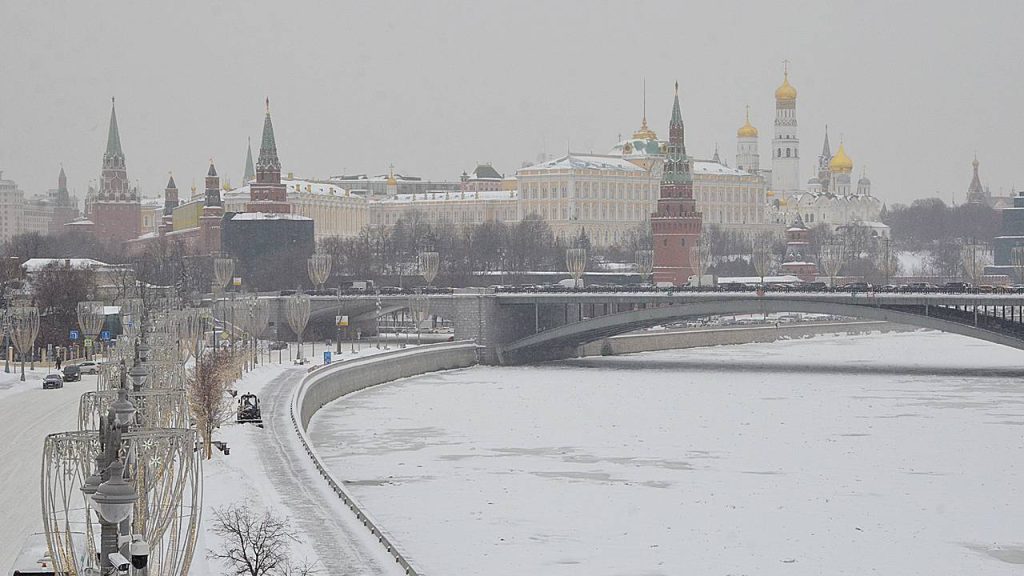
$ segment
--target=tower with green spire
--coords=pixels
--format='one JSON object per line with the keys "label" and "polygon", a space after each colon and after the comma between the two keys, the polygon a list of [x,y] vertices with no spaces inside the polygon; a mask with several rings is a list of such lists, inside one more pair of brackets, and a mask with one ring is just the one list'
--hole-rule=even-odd
{"label": "tower with green spire", "polygon": [[250,183],[255,177],[255,173],[251,148],[251,141],[247,141],[247,151],[242,185]]}
{"label": "tower with green spire", "polygon": [[250,201],[246,207],[246,212],[281,213],[291,213],[290,206],[287,202],[287,188],[281,181],[281,164],[278,156],[273,126],[269,108],[269,98],[266,103],[266,111],[259,155],[255,169],[255,182],[250,182]]}
{"label": "tower with green spire", "polygon": [[684,138],[685,132],[678,95],[678,83],[676,83],[674,100],[669,129],[669,138],[656,212],[651,217],[652,232],[654,245],[654,269],[653,274],[655,282],[670,282],[677,287],[686,284],[690,276],[697,273],[694,259],[702,226],[702,215],[697,210],[693,195],[692,162],[686,153]]}
{"label": "tower with green spire", "polygon": [[130,186],[127,176],[125,158],[120,138],[114,98],[112,104],[106,149],[103,156],[99,189],[90,203],[89,218],[94,224],[96,234],[100,237],[117,241],[132,240],[141,234],[141,209],[137,189]]}

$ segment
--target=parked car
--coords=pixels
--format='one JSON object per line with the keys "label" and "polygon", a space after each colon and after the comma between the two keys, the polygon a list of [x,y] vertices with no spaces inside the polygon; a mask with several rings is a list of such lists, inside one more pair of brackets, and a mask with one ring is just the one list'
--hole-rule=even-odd
{"label": "parked car", "polygon": [[44,377],[42,385],[43,389],[54,389],[63,388],[63,381],[62,377],[58,374],[49,374]]}
{"label": "parked car", "polygon": [[284,341],[273,341],[269,346],[269,350],[282,350],[288,347],[288,344]]}
{"label": "parked car", "polygon": [[899,291],[899,286],[891,284],[887,284],[879,287],[878,291],[883,292],[895,292]]}
{"label": "parked car", "polygon": [[67,382],[80,381],[82,374],[80,369],[78,365],[72,364],[70,365],[66,365],[63,369],[63,380]]}
{"label": "parked car", "polygon": [[84,361],[77,364],[82,375],[83,374],[97,374],[99,368],[100,362],[92,361]]}

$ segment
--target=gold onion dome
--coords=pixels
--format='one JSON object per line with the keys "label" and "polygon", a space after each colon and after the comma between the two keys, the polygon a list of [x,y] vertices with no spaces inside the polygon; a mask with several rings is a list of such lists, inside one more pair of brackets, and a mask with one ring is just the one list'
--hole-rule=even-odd
{"label": "gold onion dome", "polygon": [[788,81],[788,72],[786,72],[784,76],[784,82],[775,90],[775,97],[777,101],[795,101],[797,97],[797,91]]}
{"label": "gold onion dome", "polygon": [[745,123],[742,127],[739,128],[737,132],[737,136],[742,138],[745,137],[758,137],[758,130],[750,123],[749,116],[749,110],[748,108]]}
{"label": "gold onion dome", "polygon": [[839,149],[829,162],[829,168],[832,172],[839,173],[848,173],[852,172],[853,166],[853,161],[846,153],[843,142],[841,143]]}

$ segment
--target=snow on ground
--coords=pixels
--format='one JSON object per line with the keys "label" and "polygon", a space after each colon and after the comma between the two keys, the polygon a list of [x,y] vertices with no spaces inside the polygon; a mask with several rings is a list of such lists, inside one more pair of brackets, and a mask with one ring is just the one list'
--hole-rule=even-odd
{"label": "snow on ground", "polygon": [[1024,421],[1024,352],[933,331],[882,335],[850,336],[583,359],[532,367],[478,367],[408,379],[351,395],[321,410],[312,422],[311,436],[329,466],[426,574],[665,575],[676,574],[1019,574],[1024,560],[1024,523],[1022,425]]}
{"label": "snow on ground", "polygon": [[[260,400],[265,426],[227,424],[215,435],[215,439],[227,442],[231,454],[226,456],[215,450],[213,459],[204,463],[204,495],[202,527],[191,574],[201,576],[225,574],[224,566],[206,557],[209,551],[219,546],[218,538],[209,532],[214,522],[214,510],[233,504],[247,504],[259,511],[270,510],[277,515],[286,516],[298,538],[292,549],[293,560],[318,562],[319,574],[402,574],[393,560],[328,487],[299,443],[289,413],[291,394],[311,364],[296,366],[288,363],[285,350],[285,364],[266,364],[247,374],[236,386],[240,394],[254,392]],[[352,355],[346,346],[340,360],[363,357],[377,352],[364,346],[359,355]],[[317,344],[317,363],[322,363],[323,344]],[[306,345],[306,358],[312,358],[312,346]]]}
{"label": "snow on ground", "polygon": [[65,383],[64,389],[42,390],[42,379],[50,370],[38,366],[33,372],[26,365],[26,382],[20,382],[20,366],[17,372],[13,363],[10,374],[0,371],[0,460],[5,464],[0,471],[0,508],[3,512],[3,519],[0,523],[0,574],[10,574],[22,546],[30,535],[42,531],[40,487],[40,474],[43,446],[46,435],[56,432],[77,429],[77,414],[81,393],[96,388],[96,376],[86,374],[80,382]]}

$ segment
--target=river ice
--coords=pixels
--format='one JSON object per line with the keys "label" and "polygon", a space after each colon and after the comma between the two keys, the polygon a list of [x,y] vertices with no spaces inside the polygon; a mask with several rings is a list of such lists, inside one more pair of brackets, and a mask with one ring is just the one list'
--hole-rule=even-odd
{"label": "river ice", "polygon": [[426,574],[664,575],[691,574],[1020,574],[1024,563],[1022,480],[1024,415],[1024,352],[952,335],[918,332],[902,334],[851,336],[584,359],[530,367],[478,367],[403,380],[352,395],[322,409],[312,422],[311,436],[327,463]]}

